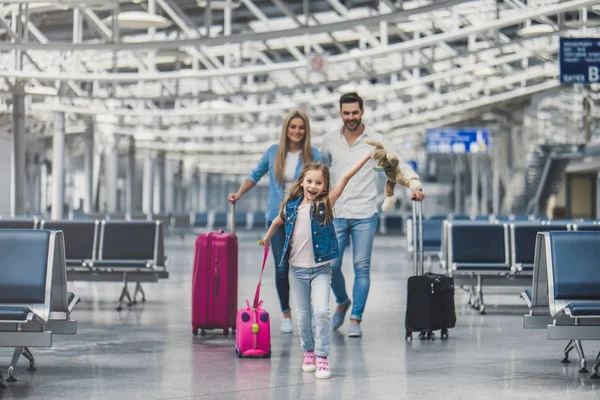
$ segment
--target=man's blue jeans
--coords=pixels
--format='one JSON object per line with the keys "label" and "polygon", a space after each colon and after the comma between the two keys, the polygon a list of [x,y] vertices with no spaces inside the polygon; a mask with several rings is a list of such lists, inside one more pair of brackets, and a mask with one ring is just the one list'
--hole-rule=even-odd
{"label": "man's blue jeans", "polygon": [[345,286],[345,280],[341,269],[344,251],[349,242],[350,238],[352,242],[353,262],[355,275],[355,279],[353,287],[353,301],[350,319],[361,322],[370,286],[370,265],[373,243],[377,228],[378,217],[376,213],[372,217],[361,219],[348,219],[334,218],[334,224],[340,252],[340,257],[332,261],[331,265],[332,269],[332,282],[331,286],[338,305],[343,305],[347,303],[348,297]]}

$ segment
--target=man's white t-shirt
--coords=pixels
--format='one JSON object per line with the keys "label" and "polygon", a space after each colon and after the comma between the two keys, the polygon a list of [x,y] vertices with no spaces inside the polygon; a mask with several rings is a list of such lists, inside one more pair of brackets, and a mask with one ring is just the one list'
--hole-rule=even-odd
{"label": "man's white t-shirt", "polygon": [[[369,131],[367,127],[362,135],[357,138],[353,145],[349,146],[343,134],[343,129],[327,134],[323,137],[322,154],[325,163],[330,166],[331,182],[332,187],[338,182],[342,175],[363,157],[375,148],[365,141],[374,141],[381,142],[387,151],[397,155],[394,147],[382,134]],[[376,201],[378,193],[377,183],[379,179],[379,173],[373,170],[375,164],[373,160],[369,160],[348,183],[344,191],[335,204],[334,211],[336,218],[355,219],[362,219],[372,217],[377,211],[377,205]],[[404,176],[410,178],[419,178],[411,167],[400,156],[400,166]]]}

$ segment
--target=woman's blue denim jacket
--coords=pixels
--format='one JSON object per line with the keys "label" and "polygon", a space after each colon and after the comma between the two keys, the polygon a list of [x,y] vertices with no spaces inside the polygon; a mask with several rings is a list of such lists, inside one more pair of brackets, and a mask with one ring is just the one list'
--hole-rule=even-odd
{"label": "woman's blue denim jacket", "polygon": [[[321,202],[319,206],[318,216],[314,219],[313,212],[314,203],[312,203],[310,211],[312,239],[315,264],[318,263],[331,260],[339,257],[340,253],[334,226],[332,221],[327,224],[324,223],[324,206]],[[285,231],[286,235],[280,267],[288,262],[290,253],[290,242],[299,206],[304,198],[301,195],[298,199],[288,202],[285,207]]]}
{"label": "woman's blue denim jacket", "polygon": [[[278,145],[273,145],[268,149],[267,149],[255,168],[248,177],[248,179],[256,184],[268,171],[269,175],[269,191],[266,214],[267,221],[271,221],[275,219],[279,213],[280,206],[284,199],[284,188],[277,180],[274,167],[276,154],[278,149]],[[302,157],[299,157],[298,163],[296,167],[295,176],[296,180],[299,176],[303,166]],[[321,161],[321,154],[316,148],[312,147],[312,152],[314,161]]]}

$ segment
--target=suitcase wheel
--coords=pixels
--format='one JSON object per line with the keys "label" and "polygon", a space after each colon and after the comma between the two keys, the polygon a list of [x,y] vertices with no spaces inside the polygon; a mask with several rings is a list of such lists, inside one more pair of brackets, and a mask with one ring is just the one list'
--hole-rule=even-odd
{"label": "suitcase wheel", "polygon": [[405,336],[405,340],[408,341],[412,341],[412,332],[408,331],[406,331]]}
{"label": "suitcase wheel", "polygon": [[229,335],[229,329],[223,329],[223,335],[226,337],[230,336]]}
{"label": "suitcase wheel", "polygon": [[448,340],[449,336],[448,330],[446,329],[442,329],[441,332],[441,340]]}
{"label": "suitcase wheel", "polygon": [[206,336],[206,331],[203,329],[201,329],[200,334],[202,336]]}
{"label": "suitcase wheel", "polygon": [[235,351],[238,358],[242,358],[242,354],[239,348],[237,346],[235,350]]}
{"label": "suitcase wheel", "polygon": [[199,329],[195,328],[193,330],[193,335],[196,336],[198,335],[198,330]]}
{"label": "suitcase wheel", "polygon": [[423,331],[419,333],[419,339],[421,340],[425,340],[426,338],[426,336],[427,332],[425,331]]}
{"label": "suitcase wheel", "polygon": [[428,331],[426,337],[427,335],[427,340],[430,341],[434,341],[435,339],[435,333],[431,331]]}

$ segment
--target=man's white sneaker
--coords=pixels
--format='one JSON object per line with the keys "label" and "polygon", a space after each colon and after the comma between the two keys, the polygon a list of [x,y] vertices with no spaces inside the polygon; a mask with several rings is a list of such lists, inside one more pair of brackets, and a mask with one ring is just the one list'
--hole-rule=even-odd
{"label": "man's white sneaker", "polygon": [[290,318],[283,318],[281,325],[280,331],[283,333],[290,334],[293,332],[293,328],[292,319]]}

